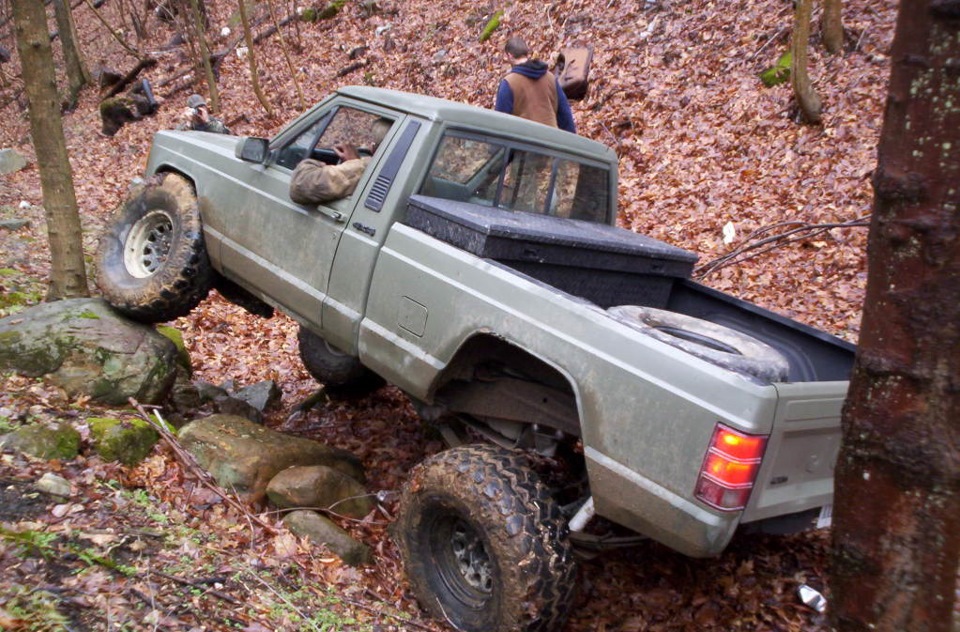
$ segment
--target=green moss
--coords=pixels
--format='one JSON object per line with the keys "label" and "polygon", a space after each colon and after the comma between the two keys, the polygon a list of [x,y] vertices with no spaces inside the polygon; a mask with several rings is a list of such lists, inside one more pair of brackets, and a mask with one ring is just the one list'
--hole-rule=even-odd
{"label": "green moss", "polygon": [[38,377],[54,371],[61,366],[64,356],[63,350],[56,343],[43,348],[24,349],[21,343],[23,338],[20,333],[14,330],[0,332],[0,370],[13,370],[22,375],[30,377]]}
{"label": "green moss", "polygon": [[91,418],[87,420],[90,428],[95,450],[106,461],[118,461],[126,465],[135,465],[144,459],[150,452],[159,439],[158,432],[145,421],[137,419],[129,420],[123,420],[112,418]]}
{"label": "green moss", "polygon": [[189,352],[186,348],[183,338],[182,332],[174,327],[164,325],[156,326],[157,332],[171,340],[175,345],[177,349],[177,359],[180,366],[187,370],[188,375],[192,375],[192,369]]}
{"label": "green moss", "polygon": [[100,104],[99,108],[102,115],[108,115],[118,110],[128,110],[133,107],[133,103],[131,99],[124,97],[111,97],[113,98],[104,99]]}
{"label": "green moss", "polygon": [[499,28],[501,19],[504,13],[504,10],[497,10],[491,18],[489,19],[479,37],[479,41],[483,42],[489,39],[495,31]]}
{"label": "green moss", "polygon": [[79,453],[81,438],[79,432],[68,423],[55,423],[53,424],[33,424],[22,427],[3,437],[3,445],[5,446],[41,459],[51,460],[55,459],[70,460],[76,457]]}
{"label": "green moss", "polygon": [[307,8],[301,13],[300,20],[307,22],[316,22],[320,20],[324,20],[329,19],[337,15],[342,7],[346,4],[346,0],[331,0],[329,3],[319,10],[313,7]]}

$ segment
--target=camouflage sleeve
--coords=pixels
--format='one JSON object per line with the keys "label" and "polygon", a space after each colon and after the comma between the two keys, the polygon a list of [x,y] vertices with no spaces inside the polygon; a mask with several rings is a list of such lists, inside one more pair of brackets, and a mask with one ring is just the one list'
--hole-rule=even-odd
{"label": "camouflage sleeve", "polygon": [[307,159],[298,164],[291,177],[290,188],[290,198],[298,204],[314,204],[342,198],[352,194],[369,161],[369,156],[360,159],[350,160],[337,165],[331,165],[312,159]]}
{"label": "camouflage sleeve", "polygon": [[207,125],[207,131],[223,134],[230,134],[230,131],[222,121],[216,118],[212,117],[211,118]]}

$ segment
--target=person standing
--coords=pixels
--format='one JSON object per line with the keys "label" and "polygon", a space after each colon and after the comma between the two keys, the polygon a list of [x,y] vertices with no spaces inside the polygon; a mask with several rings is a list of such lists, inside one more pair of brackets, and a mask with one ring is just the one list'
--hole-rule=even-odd
{"label": "person standing", "polygon": [[521,37],[510,37],[505,46],[506,54],[512,64],[511,70],[499,83],[494,109],[565,130],[576,134],[576,129],[570,105],[554,74],[548,70],[546,63],[536,59],[531,59],[530,50]]}

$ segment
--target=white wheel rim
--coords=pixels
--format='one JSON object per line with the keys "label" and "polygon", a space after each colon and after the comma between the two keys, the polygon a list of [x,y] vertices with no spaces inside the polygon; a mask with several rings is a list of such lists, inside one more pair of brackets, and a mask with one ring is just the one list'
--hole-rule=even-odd
{"label": "white wheel rim", "polygon": [[125,242],[124,255],[124,265],[129,274],[137,278],[146,278],[158,272],[167,261],[173,240],[173,222],[166,212],[158,210],[149,212],[133,225]]}

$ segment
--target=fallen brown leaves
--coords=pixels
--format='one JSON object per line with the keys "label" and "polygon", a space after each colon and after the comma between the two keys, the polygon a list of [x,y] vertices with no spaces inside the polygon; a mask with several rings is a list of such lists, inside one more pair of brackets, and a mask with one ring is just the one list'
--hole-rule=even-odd
{"label": "fallen brown leaves", "polygon": [[[789,39],[790,4],[774,0],[729,3],[559,0],[548,4],[508,2],[495,36],[482,45],[476,38],[493,9],[473,2],[386,1],[368,18],[360,3],[347,3],[335,20],[289,26],[285,39],[308,105],[343,84],[364,83],[431,94],[490,107],[502,68],[496,61],[508,32],[520,34],[549,62],[560,47],[582,40],[595,46],[590,93],[573,107],[580,133],[614,147],[621,159],[619,201],[621,225],[699,253],[702,265],[745,246],[745,236],[777,223],[840,224],[871,213],[870,183],[887,79],[896,0],[846,0],[844,7],[847,47],[843,56],[825,57],[817,46],[811,50],[811,77],[825,104],[823,125],[809,128],[795,123],[789,86],[764,89],[755,75],[776,60]],[[388,387],[361,401],[332,401],[297,416],[291,410],[316,388],[297,359],[296,324],[283,316],[264,321],[214,296],[180,322],[199,380],[245,384],[273,378],[283,390],[282,406],[266,423],[353,450],[368,468],[371,492],[383,492],[380,512],[344,526],[378,551],[376,566],[357,570],[283,532],[270,538],[207,492],[163,450],[132,471],[86,458],[70,464],[43,464],[4,457],[0,465],[0,523],[53,534],[52,556],[28,554],[4,541],[0,546],[5,584],[52,596],[81,629],[107,629],[120,620],[131,629],[301,630],[304,618],[344,629],[438,629],[442,625],[422,622],[406,592],[397,553],[386,533],[398,490],[411,466],[441,445],[419,422],[403,395]],[[803,582],[822,588],[827,536],[819,532],[786,538],[742,536],[717,560],[690,560],[652,543],[582,563],[581,593],[566,631],[635,630],[826,630],[823,617],[799,604],[794,591]],[[703,282],[855,342],[865,283],[866,228],[834,228],[712,272]],[[157,116],[126,126],[112,139],[101,135],[95,90],[84,91],[79,108],[63,118],[84,230],[84,251],[91,253],[105,218],[122,199],[132,178],[141,174],[154,130],[173,127],[187,91],[157,91],[164,104]],[[232,52],[221,66],[222,115],[239,134],[270,136],[300,111],[299,99],[277,37],[259,44],[260,81],[278,116],[269,119],[251,92],[248,63]],[[38,173],[33,167],[0,178],[2,217],[29,217],[33,225],[16,233],[0,232],[2,289],[41,299],[49,265]],[[89,403],[73,401],[33,380],[2,376],[0,416],[15,420],[89,415]],[[78,4],[74,15],[87,60],[126,71],[133,63],[87,8]],[[12,146],[32,157],[18,77],[0,85],[0,146]],[[188,65],[182,50],[162,48],[174,33],[154,19],[148,40],[131,42],[161,60],[147,75],[156,87]],[[59,472],[72,482],[76,493],[64,503],[34,495],[29,486],[45,471]],[[213,48],[219,50],[236,35],[217,35],[232,20],[235,3],[208,0]],[[82,559],[75,551],[84,549],[132,567],[131,576]],[[14,616],[0,604],[0,625],[15,627]],[[107,2],[103,15],[117,21],[119,3]],[[724,241],[725,225],[732,224],[734,238]]]}

